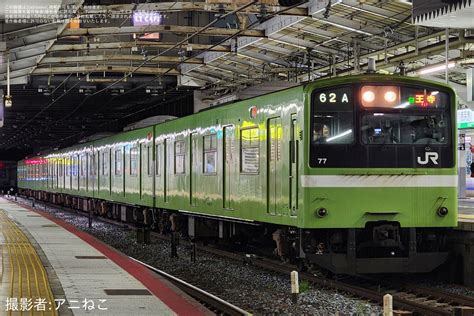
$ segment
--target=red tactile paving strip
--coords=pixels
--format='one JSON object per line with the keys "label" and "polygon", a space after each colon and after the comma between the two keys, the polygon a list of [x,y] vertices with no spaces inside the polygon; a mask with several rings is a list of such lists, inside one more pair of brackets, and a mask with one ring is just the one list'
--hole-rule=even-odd
{"label": "red tactile paving strip", "polygon": [[89,234],[80,230],[73,226],[45,212],[23,205],[17,204],[22,207],[39,214],[59,225],[83,240],[103,254],[138,280],[149,290],[165,304],[178,315],[209,315],[209,311],[205,309],[196,302],[189,301],[184,295],[184,293],[178,293],[167,284],[157,275],[141,265],[135,262],[122,253],[116,250]]}

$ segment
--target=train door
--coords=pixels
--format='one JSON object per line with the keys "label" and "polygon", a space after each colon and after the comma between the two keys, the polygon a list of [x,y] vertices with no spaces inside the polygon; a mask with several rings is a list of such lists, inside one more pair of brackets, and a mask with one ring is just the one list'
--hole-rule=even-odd
{"label": "train door", "polygon": [[92,150],[89,156],[90,157],[89,170],[89,180],[90,180],[88,184],[92,193],[93,196],[96,196],[97,192],[98,175],[97,168],[98,164],[97,162],[97,158],[98,156],[96,151]]}
{"label": "train door", "polygon": [[199,169],[198,160],[199,162],[198,155],[198,134],[194,133],[190,133],[190,171],[189,175],[190,183],[190,205],[196,206],[196,191],[197,173]]}
{"label": "train door", "polygon": [[154,171],[155,180],[154,183],[154,195],[158,202],[165,202],[165,197],[164,174],[162,166],[164,162],[163,157],[164,147],[164,143],[157,143],[155,147],[155,157],[154,164],[155,162]]}
{"label": "train door", "polygon": [[168,148],[170,142],[166,139],[163,142],[163,160],[162,158],[163,166],[162,170],[163,178],[163,182],[164,186],[163,190],[164,196],[164,202],[169,202],[169,196],[168,192],[169,188],[169,174],[167,173],[171,173],[173,169],[173,167],[171,163],[174,159],[169,159],[168,154],[168,152],[173,152],[173,150]]}
{"label": "train door", "polygon": [[223,207],[226,209],[233,209],[232,194],[232,166],[234,166],[234,144],[235,130],[234,126],[225,126],[223,132],[224,133],[223,138],[224,142],[223,147],[223,173],[224,177],[223,186]]}
{"label": "train door", "polygon": [[57,190],[59,187],[59,161],[57,158],[55,161],[55,189]]}
{"label": "train door", "polygon": [[56,189],[57,181],[57,174],[56,170],[57,166],[57,162],[55,158],[52,162],[52,182],[51,189]]}
{"label": "train door", "polygon": [[142,200],[144,195],[144,191],[146,190],[147,186],[147,181],[149,173],[148,148],[148,143],[140,143],[139,154],[140,160],[139,162],[140,166],[139,170],[141,171],[139,173],[140,183],[139,197],[141,201]]}
{"label": "train door", "polygon": [[297,216],[298,204],[298,182],[299,174],[298,170],[299,160],[299,140],[297,124],[297,118],[296,114],[292,114],[291,120],[290,133],[290,141],[289,145],[290,149],[289,166],[290,166],[289,173],[289,208],[291,216]]}
{"label": "train door", "polygon": [[282,201],[283,175],[283,163],[281,149],[282,151],[282,138],[283,136],[282,121],[280,117],[276,118],[268,119],[267,134],[267,178],[267,197],[268,213],[275,215],[281,215],[285,214],[286,202],[284,206],[281,202]]}

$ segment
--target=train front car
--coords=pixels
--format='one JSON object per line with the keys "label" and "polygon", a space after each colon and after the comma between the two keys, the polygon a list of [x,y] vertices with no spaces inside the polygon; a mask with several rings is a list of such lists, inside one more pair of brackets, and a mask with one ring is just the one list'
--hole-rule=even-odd
{"label": "train front car", "polygon": [[300,235],[300,255],[308,261],[319,265],[337,273],[383,273],[409,272],[418,273],[431,271],[443,263],[447,257],[445,246],[445,231],[457,224],[457,186],[455,108],[455,93],[446,86],[427,81],[404,77],[368,75],[329,81],[326,86],[316,83],[307,86],[306,134],[309,138],[305,148],[305,155],[308,159],[301,181],[305,207],[303,229]]}

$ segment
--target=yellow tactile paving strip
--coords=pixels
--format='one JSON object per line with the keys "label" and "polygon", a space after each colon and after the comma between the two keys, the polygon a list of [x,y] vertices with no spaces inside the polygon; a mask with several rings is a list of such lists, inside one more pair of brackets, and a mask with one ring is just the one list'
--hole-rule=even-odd
{"label": "yellow tactile paving strip", "polygon": [[459,214],[458,217],[459,219],[464,220],[462,219],[474,220],[474,214],[470,215],[472,214]]}
{"label": "yellow tactile paving strip", "polygon": [[54,298],[48,279],[46,271],[39,256],[27,237],[15,223],[7,215],[4,210],[0,210],[0,227],[4,238],[4,242],[2,252],[2,271],[9,273],[9,279],[7,274],[2,276],[2,281],[10,283],[9,295],[8,299],[13,299],[7,309],[7,302],[0,302],[2,306],[2,311],[0,314],[12,316],[23,315],[31,315],[54,316],[58,315]]}

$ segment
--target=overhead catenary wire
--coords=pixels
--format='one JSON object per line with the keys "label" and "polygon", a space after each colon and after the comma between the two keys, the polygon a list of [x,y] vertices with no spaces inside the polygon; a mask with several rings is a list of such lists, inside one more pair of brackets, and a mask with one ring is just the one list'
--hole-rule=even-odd
{"label": "overhead catenary wire", "polygon": [[[187,42],[192,38],[198,35],[211,27],[220,20],[247,8],[257,2],[256,0],[251,2],[232,11],[220,16],[212,21],[202,28],[194,33],[190,36],[171,47],[165,50],[157,55],[155,55],[144,61],[132,71],[128,73],[118,80],[110,85],[98,91],[90,96],[94,96],[109,89],[115,85],[119,83],[130,76],[148,62],[178,47]],[[36,118],[65,95],[80,83],[82,78],[84,78],[92,72],[89,72],[81,78],[79,80],[72,88],[68,90],[59,97],[50,103],[33,117],[24,124],[22,126],[19,131]],[[61,121],[68,117],[78,110],[74,110],[68,115],[64,118],[59,121]],[[81,102],[81,105],[85,103],[85,100],[89,99],[90,95]],[[2,144],[0,145],[5,145],[5,142]]]}
{"label": "overhead catenary wire", "polygon": [[171,47],[166,49],[163,51],[144,60],[141,64],[137,66],[131,71],[126,74],[121,78],[104,88],[100,90],[95,92],[93,95],[100,93],[107,90],[129,77],[138,70],[149,62],[153,60],[158,57],[162,56],[168,52],[185,44],[189,42],[193,38],[197,36],[211,27],[221,20],[229,16],[237,13],[253,5],[259,1],[253,0],[245,5],[225,14],[219,16],[215,19],[200,29]]}
{"label": "overhead catenary wire", "polygon": [[[140,88],[144,86],[148,83],[145,83],[131,90],[126,91],[125,95],[126,94],[130,92],[135,91]],[[149,83],[150,83],[155,81],[164,76],[166,74],[162,74],[164,75],[158,76],[150,80]],[[101,92],[102,92],[108,89],[106,88],[93,94],[96,95]],[[213,83],[210,83],[206,85],[203,87],[205,88],[213,85]],[[81,107],[79,105],[77,108],[72,111],[75,112]],[[159,55],[155,56],[153,56],[149,59],[151,60],[154,58],[158,57]],[[188,38],[182,41],[184,43],[190,39]],[[188,59],[185,59],[185,60],[179,63],[178,64],[178,65],[186,61]],[[233,38],[239,34],[235,34],[235,35],[231,37]],[[178,45],[180,44],[176,44],[175,48],[180,46]],[[352,32],[348,31],[347,34],[352,33]],[[217,64],[218,65],[224,62],[223,60],[221,63]],[[175,88],[167,90],[168,91],[172,90]],[[118,97],[113,97],[112,100],[116,98]],[[89,97],[88,97],[84,99],[89,99]],[[369,24],[365,26],[372,25],[370,24]],[[222,42],[229,40],[227,39]],[[395,16],[399,14],[394,15]],[[296,4],[299,5],[301,4]],[[277,12],[280,13],[282,12]]]}
{"label": "overhead catenary wire", "polygon": [[[260,21],[256,21],[248,25],[234,34],[229,36],[217,43],[206,49],[207,52],[218,46],[234,38],[240,34],[244,31],[262,22],[261,19]],[[151,80],[132,89],[117,97],[125,95],[129,93],[137,90],[157,80],[162,77],[174,67],[170,67],[167,71],[159,76],[157,76]],[[299,6],[308,0],[304,0],[294,5],[283,9],[282,9],[267,16],[266,19],[268,19],[278,15]],[[132,116],[144,111],[147,111],[156,107],[163,104],[163,103],[159,103],[150,106],[144,109],[143,108],[133,113],[127,114],[126,117]],[[183,63],[187,60],[197,56],[193,55],[178,63],[176,65]],[[79,135],[74,135],[72,136],[66,137],[60,140],[61,142]],[[95,95],[91,95],[85,99],[80,104],[84,104],[86,100]],[[165,93],[170,92],[176,88],[171,88],[164,92]],[[175,99],[180,99],[188,95],[182,95]],[[111,122],[108,122],[101,125],[101,126],[110,124]],[[165,103],[166,105],[174,100],[170,100]],[[120,118],[118,119],[114,119],[112,122],[117,122]],[[83,131],[79,136],[85,135]],[[75,111],[68,115],[68,116],[72,115]],[[65,116],[62,120],[66,118]],[[201,54],[201,52],[197,54]]]}
{"label": "overhead catenary wire", "polygon": [[[172,70],[176,67],[180,65],[190,59],[195,58],[203,52],[198,53],[193,53],[190,57],[186,57],[181,61],[168,68],[165,72],[161,74],[156,76],[152,79],[134,88],[129,90],[122,94],[118,96],[114,96],[111,100],[128,94],[142,88],[159,79],[163,77]],[[204,52],[209,51],[238,36],[243,32],[256,25],[263,21],[257,20],[250,24],[245,27],[232,35],[228,36],[219,42],[207,48]],[[109,89],[115,84],[118,84],[120,81],[125,79],[125,76],[107,87],[98,91],[84,99],[75,109],[61,120],[61,121],[69,117],[79,110],[79,109],[89,98]],[[306,2],[308,0],[304,0],[290,7],[285,8],[273,13],[266,17],[268,19],[292,9]],[[234,13],[238,10],[244,8],[242,7],[233,11]],[[211,21],[206,27],[211,27]],[[153,58],[160,56],[161,55],[154,55]],[[175,90],[172,88],[166,91]],[[185,41],[185,42],[189,40],[188,37]],[[204,31],[202,28],[200,31]],[[179,45],[175,47],[179,47]]]}

